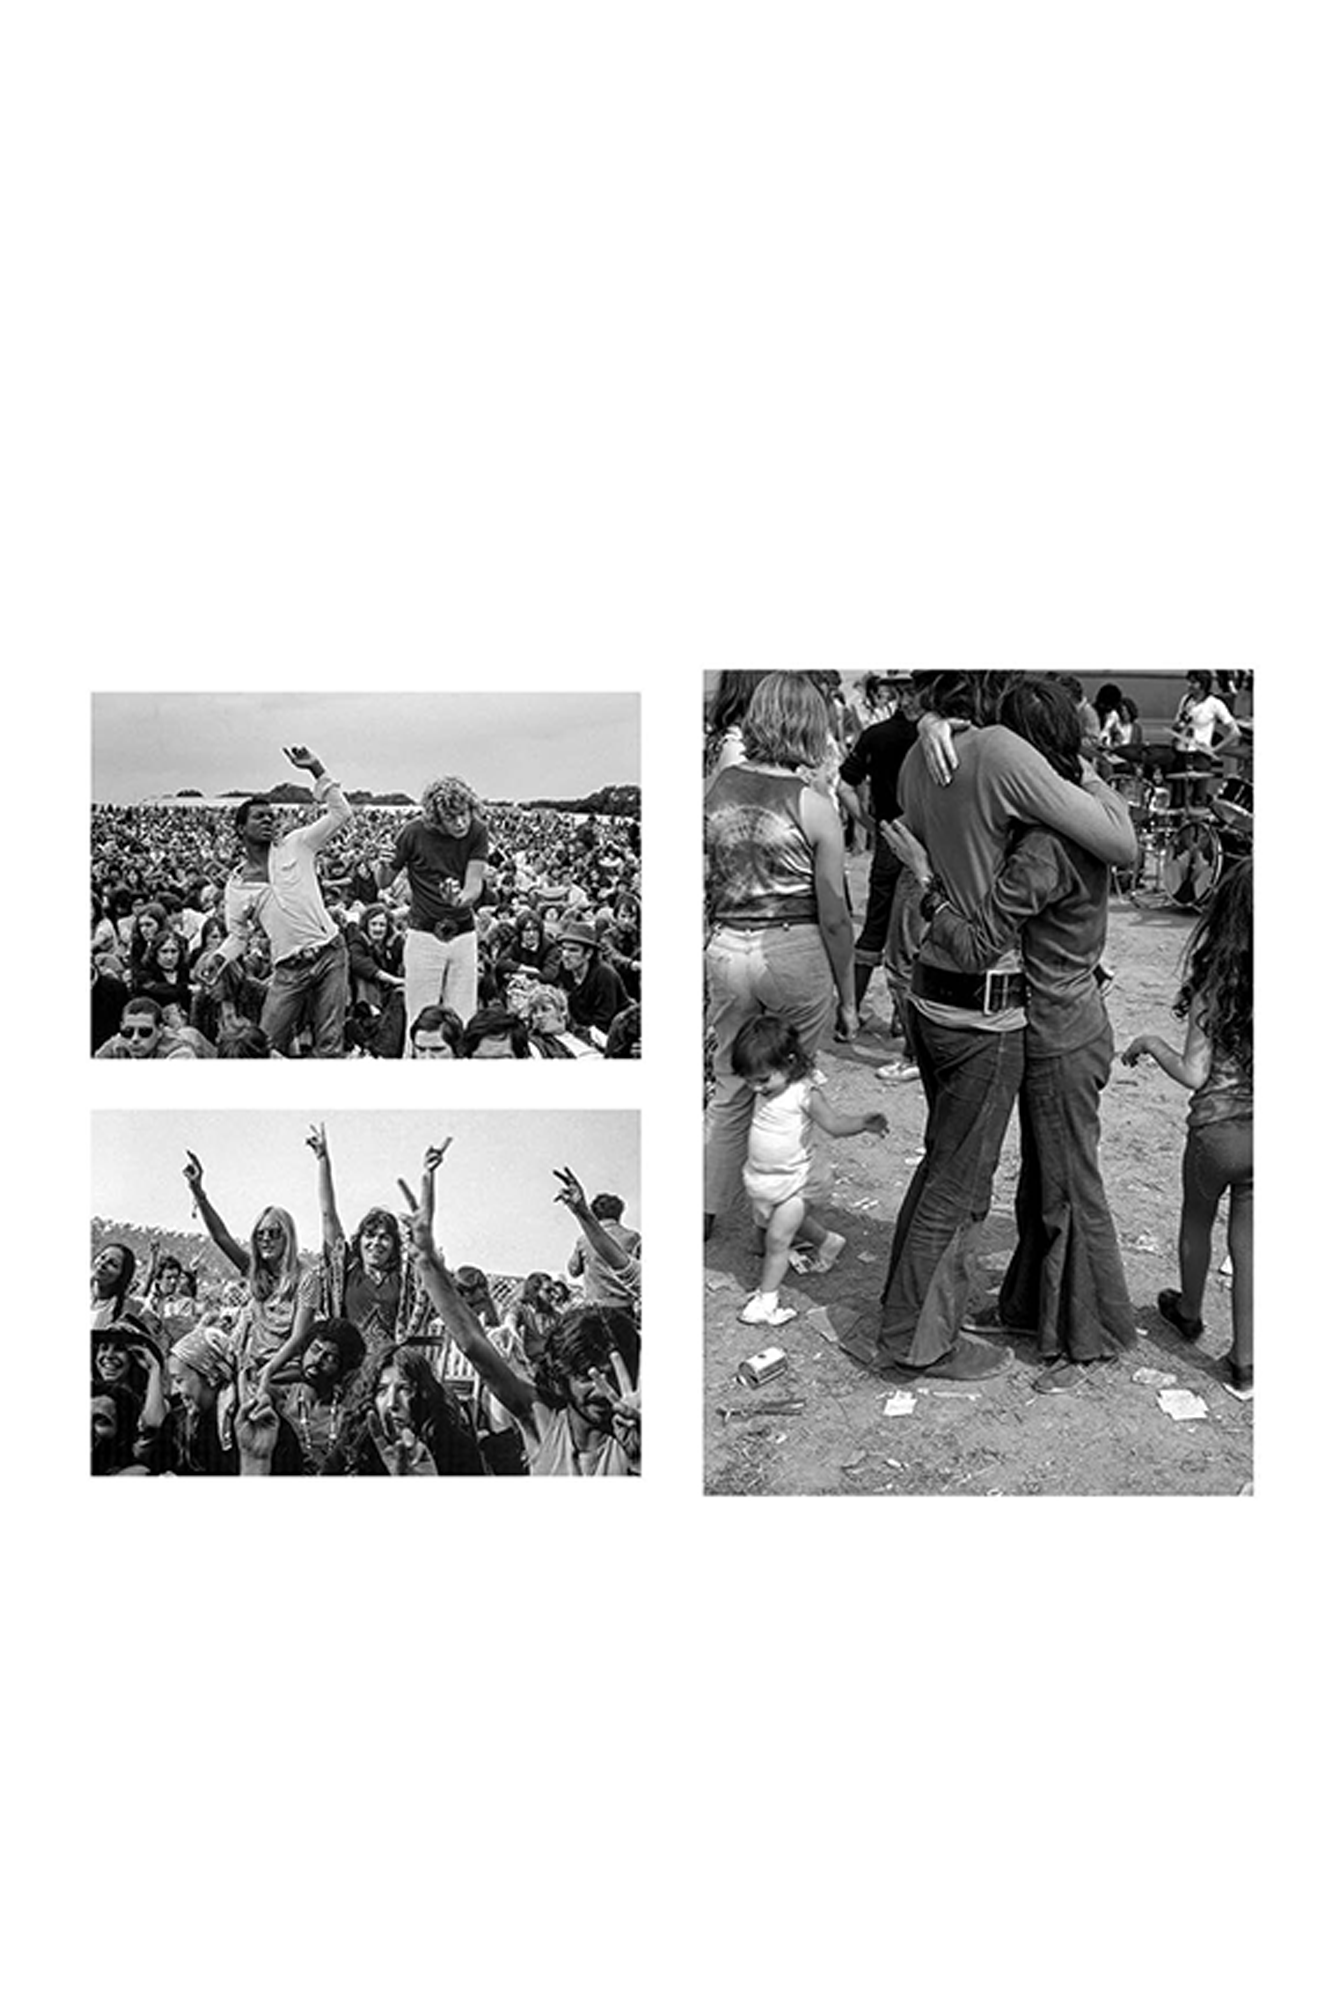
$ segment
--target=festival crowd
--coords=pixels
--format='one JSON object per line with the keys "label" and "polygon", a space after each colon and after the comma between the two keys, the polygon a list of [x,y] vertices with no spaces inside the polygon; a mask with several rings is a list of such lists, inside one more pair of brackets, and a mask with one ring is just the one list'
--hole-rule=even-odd
{"label": "festival crowd", "polygon": [[[928,1110],[923,1152],[886,1245],[882,1292],[840,1342],[859,1365],[897,1378],[981,1382],[1009,1369],[1014,1338],[1036,1342],[1039,1392],[1056,1394],[1133,1346],[1136,1324],[1099,1161],[1101,1100],[1116,1052],[1102,993],[1114,974],[1103,962],[1113,870],[1135,870],[1140,840],[1117,773],[1143,745],[1136,711],[1111,684],[1090,700],[1073,677],[992,672],[873,677],[854,720],[836,674],[723,674],[710,702],[705,753],[708,1023],[712,1069],[705,1148],[705,1235],[744,1192],[763,1239],[758,1284],[739,1316],[746,1325],[774,1330],[796,1317],[779,1295],[787,1270],[830,1271],[846,1241],[815,1212],[830,1188],[826,1139],[887,1128],[887,1114],[839,1112],[817,1067],[820,1048],[858,1035],[869,982],[883,965],[904,1055],[875,1073],[886,1082],[922,1087]],[[1181,1170],[1178,1287],[1159,1293],[1158,1311],[1187,1341],[1198,1341],[1213,1226],[1224,1193],[1233,1273],[1229,1386],[1241,1397],[1253,1393],[1252,860],[1234,853],[1202,909],[1185,951],[1174,1009],[1178,1047],[1160,1035],[1137,1036],[1119,1055],[1131,1067],[1148,1058],[1190,1093]],[[1242,733],[1210,674],[1188,675],[1164,755],[1191,785],[1204,784]],[[995,1307],[972,1312],[976,1258],[1001,1149],[1016,1106],[1021,1140],[1014,1249]],[[872,844],[867,906],[856,933],[844,859],[853,829]]]}
{"label": "festival crowd", "polygon": [[95,1245],[91,1271],[91,1468],[96,1475],[636,1476],[640,1466],[639,1397],[641,1238],[623,1224],[624,1201],[612,1192],[589,1197],[571,1169],[556,1168],[557,1194],[577,1228],[564,1272],[534,1271],[503,1299],[501,1275],[446,1262],[435,1228],[435,1179],[451,1141],[427,1149],[416,1189],[400,1179],[398,1211],[373,1206],[347,1235],[337,1206],[329,1141],[321,1124],[308,1136],[318,1175],[323,1241],[314,1259],[302,1256],[292,1215],[282,1206],[262,1206],[247,1237],[233,1235],[206,1185],[204,1162],[189,1152],[183,1172],[203,1227],[233,1276],[220,1280],[211,1254],[183,1257],[153,1248],[143,1269],[130,1243],[107,1234]]}
{"label": "festival crowd", "polygon": [[428,783],[417,811],[352,806],[312,752],[297,745],[286,756],[314,779],[315,816],[288,813],[266,797],[249,797],[232,808],[176,803],[92,808],[91,1045],[95,1058],[152,1060],[297,1056],[426,1059],[637,1058],[640,1052],[640,880],[637,819],[483,802],[456,776]]}

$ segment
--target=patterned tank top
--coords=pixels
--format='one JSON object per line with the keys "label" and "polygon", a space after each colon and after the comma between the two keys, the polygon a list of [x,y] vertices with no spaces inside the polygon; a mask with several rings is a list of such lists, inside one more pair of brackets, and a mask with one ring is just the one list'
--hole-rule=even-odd
{"label": "patterned tank top", "polygon": [[814,923],[818,920],[813,849],[800,823],[799,802],[807,783],[797,775],[781,776],[740,766],[723,771],[708,792],[704,813],[710,913],[713,923],[752,926],[783,923]]}

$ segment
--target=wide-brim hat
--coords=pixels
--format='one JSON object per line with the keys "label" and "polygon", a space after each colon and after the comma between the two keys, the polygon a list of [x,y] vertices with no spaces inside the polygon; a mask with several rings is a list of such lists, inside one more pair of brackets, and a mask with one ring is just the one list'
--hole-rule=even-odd
{"label": "wide-brim hat", "polygon": [[562,943],[571,942],[595,949],[599,941],[595,929],[585,921],[573,920],[563,924],[558,934],[558,941]]}

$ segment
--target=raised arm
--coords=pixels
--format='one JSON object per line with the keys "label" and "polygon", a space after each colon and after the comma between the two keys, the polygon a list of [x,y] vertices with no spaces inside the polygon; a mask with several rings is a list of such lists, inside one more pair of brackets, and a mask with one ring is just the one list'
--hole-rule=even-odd
{"label": "raised arm", "polygon": [[[447,1137],[437,1145],[426,1146],[423,1159],[420,1199],[417,1212],[432,1234],[435,1209],[435,1177],[439,1167],[452,1142],[452,1137]],[[400,1181],[400,1186],[406,1194],[404,1184]]]}
{"label": "raised arm", "polygon": [[577,1221],[590,1248],[608,1268],[618,1271],[628,1270],[635,1261],[626,1248],[609,1234],[601,1222],[592,1212],[581,1184],[569,1168],[552,1170],[562,1186],[553,1199],[566,1206]]}
{"label": "raised arm", "polygon": [[418,1208],[412,1203],[408,1217],[417,1269],[422,1285],[444,1328],[487,1387],[532,1437],[537,1435],[532,1413],[536,1396],[532,1384],[514,1370],[487,1338],[478,1320],[458,1292]]}
{"label": "raised arm", "polygon": [[248,1275],[250,1267],[249,1251],[233,1237],[204,1191],[202,1166],[197,1156],[187,1150],[187,1164],[183,1171],[197,1210],[213,1243],[243,1275]]}
{"label": "raised arm", "polygon": [[317,852],[353,817],[353,811],[337,784],[330,780],[321,761],[303,745],[285,748],[284,754],[296,768],[307,770],[315,781],[314,791],[315,801],[326,808],[317,820],[297,830],[302,844]]}
{"label": "raised arm", "polygon": [[319,1192],[323,1242],[326,1249],[334,1249],[346,1239],[337,1210],[332,1176],[331,1161],[325,1127],[322,1122],[312,1126],[306,1142],[318,1160]]}

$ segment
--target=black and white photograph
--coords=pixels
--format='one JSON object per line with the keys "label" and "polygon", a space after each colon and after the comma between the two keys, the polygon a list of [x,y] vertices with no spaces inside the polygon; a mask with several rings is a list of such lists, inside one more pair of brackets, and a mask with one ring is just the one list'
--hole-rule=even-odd
{"label": "black and white photograph", "polygon": [[718,674],[705,691],[707,953],[705,1208],[706,1484],[711,1494],[1247,1494],[1252,1491],[1254,675],[1201,671],[1092,677],[991,672]]}
{"label": "black and white photograph", "polygon": [[101,1112],[94,1116],[91,1242],[91,1463],[94,1476],[637,1477],[641,1468],[638,1114],[621,1112]]}
{"label": "black and white photograph", "polygon": [[638,697],[632,694],[94,694],[91,841],[91,1055],[98,1060],[290,1059],[487,1060],[637,1059],[640,1053],[641,907]]}

